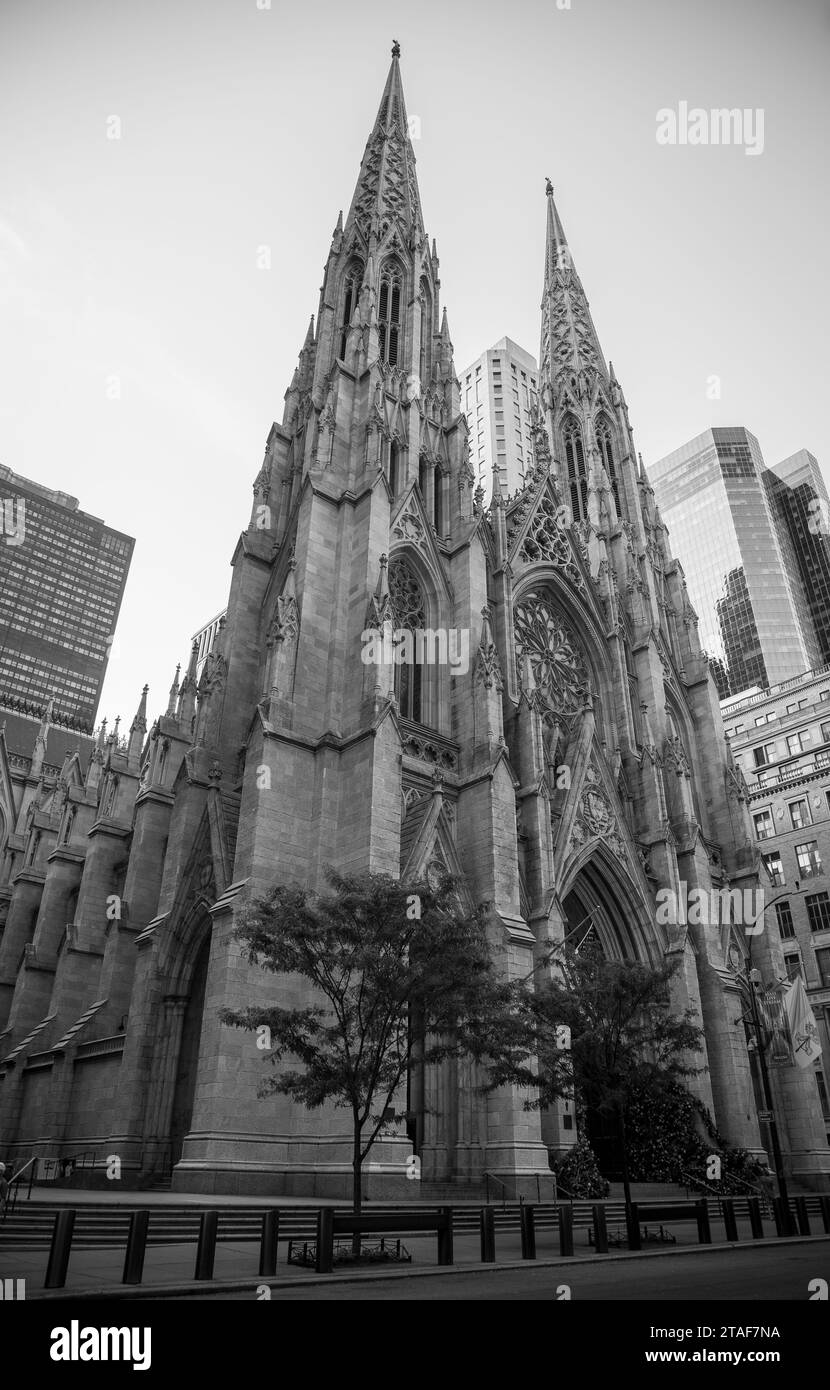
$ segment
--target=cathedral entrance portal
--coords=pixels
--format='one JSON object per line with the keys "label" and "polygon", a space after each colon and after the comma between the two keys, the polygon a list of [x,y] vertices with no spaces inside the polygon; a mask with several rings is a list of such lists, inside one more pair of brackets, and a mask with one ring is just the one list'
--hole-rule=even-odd
{"label": "cathedral entrance portal", "polygon": [[170,1123],[170,1162],[173,1167],[180,1159],[184,1139],[190,1127],[194,1102],[210,945],[209,933],[200,948],[194,964],[189,997],[184,1014]]}
{"label": "cathedral entrance portal", "polygon": [[[578,953],[587,949],[600,952],[607,960],[648,960],[649,952],[643,936],[641,915],[629,897],[606,871],[598,854],[587,860],[577,875],[563,903],[568,945]],[[577,1109],[586,1136],[594,1151],[603,1176],[612,1181],[622,1181],[624,1161],[617,1114],[612,1110],[598,1107],[584,1092],[577,1097]]]}

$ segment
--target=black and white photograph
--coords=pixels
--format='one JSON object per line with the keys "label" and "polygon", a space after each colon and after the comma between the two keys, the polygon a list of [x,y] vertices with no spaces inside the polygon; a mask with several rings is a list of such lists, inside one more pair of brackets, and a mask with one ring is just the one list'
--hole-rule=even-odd
{"label": "black and white photograph", "polygon": [[825,0],[353,0],[0,0],[0,1363],[9,1377],[241,1375],[267,1358],[273,1375],[312,1376],[377,1352],[353,1303],[422,1302],[420,1373],[444,1378],[489,1343],[487,1302],[544,1304],[561,1373],[665,1375],[665,1363],[821,1372],[830,1279],[830,428],[828,423],[830,6]]}

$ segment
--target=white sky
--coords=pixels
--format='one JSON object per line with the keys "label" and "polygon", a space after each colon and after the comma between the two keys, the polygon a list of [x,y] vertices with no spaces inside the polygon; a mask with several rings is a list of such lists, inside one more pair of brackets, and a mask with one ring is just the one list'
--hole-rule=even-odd
{"label": "white sky", "polygon": [[[555,183],[557,202],[603,345],[626,394],[637,441],[647,464],[712,425],[745,425],[758,436],[767,464],[806,446],[826,467],[829,457],[825,333],[830,314],[827,268],[830,19],[820,0],[574,0],[562,11],[553,0],[296,3],[234,0],[1,0],[0,28],[0,461],[20,474],[78,496],[81,507],[138,538],[100,714],[131,720],[143,682],[150,682],[150,717],[163,709],[175,664],[186,659],[190,634],[226,603],[233,547],[250,514],[251,487],[313,311],[338,209],[347,207],[387,73],[392,38],[400,40],[408,112],[422,121],[415,152],[427,231],[436,238],[458,370],[506,333],[538,355],[546,175]],[[699,107],[763,108],[765,149],[759,157],[735,147],[657,145],[657,110],[683,102]],[[257,270],[257,247],[271,246],[272,270]],[[720,375],[722,399],[707,400],[707,379]],[[120,142],[105,138],[112,114],[123,122]],[[107,398],[111,375],[121,378],[121,400]]]}

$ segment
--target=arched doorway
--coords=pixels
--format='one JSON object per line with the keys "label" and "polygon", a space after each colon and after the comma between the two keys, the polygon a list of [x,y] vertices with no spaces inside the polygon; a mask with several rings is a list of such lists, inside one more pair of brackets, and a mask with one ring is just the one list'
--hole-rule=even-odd
{"label": "arched doorway", "polygon": [[190,1128],[195,1094],[207,975],[210,950],[210,936],[208,933],[201,944],[193,966],[189,995],[183,1020],[170,1123],[170,1162],[172,1167],[180,1160],[184,1139]]}
{"label": "arched doorway", "polygon": [[[662,953],[649,912],[636,887],[604,847],[594,846],[572,876],[562,903],[567,942],[578,953],[590,950],[609,960],[655,963]],[[594,1105],[591,1096],[583,1091],[580,1097],[584,1132],[596,1155],[600,1171],[611,1181],[622,1180],[624,1163],[618,1118],[614,1111]]]}

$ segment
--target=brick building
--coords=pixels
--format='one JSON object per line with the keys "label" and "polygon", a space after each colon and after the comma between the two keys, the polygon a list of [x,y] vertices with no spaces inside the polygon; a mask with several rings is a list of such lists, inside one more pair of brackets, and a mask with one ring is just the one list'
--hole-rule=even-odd
{"label": "brick building", "polygon": [[723,703],[723,717],[736,765],[743,771],[748,787],[750,812],[762,860],[766,903],[765,924],[779,936],[787,976],[801,973],[818,1024],[823,1059],[815,1066],[815,1080],[830,1144],[830,830],[830,667],[825,666],[773,687]]}

